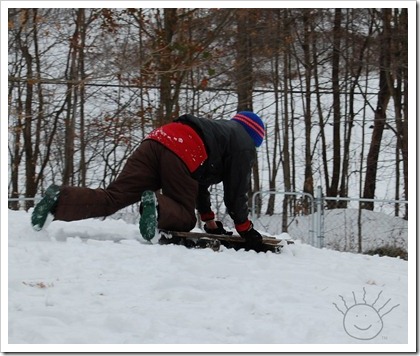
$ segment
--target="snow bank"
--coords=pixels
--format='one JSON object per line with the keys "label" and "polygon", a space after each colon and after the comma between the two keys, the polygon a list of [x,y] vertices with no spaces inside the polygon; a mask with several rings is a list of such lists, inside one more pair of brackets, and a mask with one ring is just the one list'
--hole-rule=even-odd
{"label": "snow bank", "polygon": [[[338,251],[357,252],[359,247],[359,233],[360,233],[362,245],[362,251],[365,252],[386,246],[403,249],[408,252],[408,221],[402,218],[388,215],[384,213],[365,210],[360,210],[360,224],[359,221],[359,210],[349,208],[345,209],[339,209],[325,210],[323,214],[324,234],[324,247]],[[289,233],[303,242],[310,244],[312,240],[311,234],[309,233],[312,229],[312,215],[304,215],[294,217],[288,228]],[[255,220],[256,227],[262,229],[272,232],[281,230],[282,214],[273,217],[267,216],[262,216]]]}

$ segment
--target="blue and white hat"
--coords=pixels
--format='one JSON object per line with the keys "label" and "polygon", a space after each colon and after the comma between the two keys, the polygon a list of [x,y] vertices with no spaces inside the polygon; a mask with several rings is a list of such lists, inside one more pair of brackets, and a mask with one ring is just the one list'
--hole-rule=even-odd
{"label": "blue and white hat", "polygon": [[236,114],[232,119],[232,120],[236,121],[242,125],[254,141],[256,147],[258,147],[262,144],[265,134],[265,128],[264,124],[261,119],[258,115],[252,112],[248,111],[241,111]]}

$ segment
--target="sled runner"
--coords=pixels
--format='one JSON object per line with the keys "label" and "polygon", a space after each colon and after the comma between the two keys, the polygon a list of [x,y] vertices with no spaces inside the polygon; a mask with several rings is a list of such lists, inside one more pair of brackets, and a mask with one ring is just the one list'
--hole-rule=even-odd
{"label": "sled runner", "polygon": [[[216,235],[203,232],[184,232],[162,230],[158,231],[160,236],[159,240],[159,244],[163,245],[170,244],[182,245],[188,248],[210,248],[217,252],[221,246],[238,250],[245,248],[245,241],[240,235]],[[259,252],[266,252],[270,251],[276,253],[280,253],[283,246],[295,243],[291,240],[277,239],[278,238],[263,235],[263,241],[262,248]]]}

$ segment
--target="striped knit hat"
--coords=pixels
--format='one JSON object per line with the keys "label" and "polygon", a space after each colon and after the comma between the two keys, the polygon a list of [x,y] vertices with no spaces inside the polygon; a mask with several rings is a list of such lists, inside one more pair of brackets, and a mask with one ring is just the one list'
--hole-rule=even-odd
{"label": "striped knit hat", "polygon": [[259,147],[262,143],[265,133],[265,129],[264,124],[259,116],[252,112],[248,111],[241,111],[236,114],[232,119],[232,120],[236,121],[242,125],[254,141],[256,147]]}

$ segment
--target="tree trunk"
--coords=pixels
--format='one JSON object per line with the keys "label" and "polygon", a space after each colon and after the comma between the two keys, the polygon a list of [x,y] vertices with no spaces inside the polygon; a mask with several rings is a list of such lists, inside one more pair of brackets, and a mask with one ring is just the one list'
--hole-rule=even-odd
{"label": "tree trunk", "polygon": [[77,20],[80,25],[80,45],[78,49],[79,63],[78,70],[80,75],[81,81],[79,88],[80,94],[80,124],[79,129],[80,151],[79,174],[79,185],[83,187],[86,186],[87,167],[86,164],[86,152],[85,129],[85,113],[84,109],[85,105],[85,81],[87,76],[85,72],[85,59],[86,25],[86,17],[84,8],[80,8],[78,11],[78,20]]}
{"label": "tree trunk", "polygon": [[[253,111],[253,103],[252,99],[253,87],[253,70],[252,43],[250,33],[253,24],[252,17],[253,10],[245,9],[241,9],[237,11],[237,31],[235,76],[236,80],[236,86],[238,97],[237,111]],[[249,192],[249,206],[252,206],[252,197],[254,193],[260,190],[260,184],[258,164],[258,160],[257,158],[252,170],[252,180]],[[260,214],[262,202],[261,201],[261,196],[257,196],[255,213]]]}
{"label": "tree trunk", "polygon": [[[391,40],[390,42],[391,27],[390,23],[391,19],[391,9],[382,9],[383,21],[383,30],[380,43],[380,62],[379,64],[380,70],[378,100],[375,112],[373,130],[367,161],[364,191],[363,197],[366,198],[373,199],[375,195],[378,161],[381,144],[381,142],[386,121],[386,111],[390,97],[390,91],[388,77],[388,73],[390,70],[390,56]],[[364,209],[373,210],[374,206],[373,202],[368,202],[364,204]]]}
{"label": "tree trunk", "polygon": [[70,185],[74,183],[74,164],[75,144],[76,132],[75,134],[76,117],[77,113],[79,76],[78,71],[78,49],[80,45],[80,12],[77,16],[75,31],[70,41],[69,56],[69,65],[67,78],[68,82],[68,89],[66,97],[67,107],[67,111],[65,119],[65,131],[64,154],[64,167],[62,185]]}
{"label": "tree trunk", "polygon": [[305,161],[304,180],[303,191],[312,195],[313,195],[313,179],[312,166],[311,143],[312,114],[311,109],[311,82],[312,74],[311,51],[311,42],[313,34],[310,15],[311,9],[303,9],[303,16],[304,32],[302,45],[304,54],[305,78],[305,106],[304,111],[305,133]]}
{"label": "tree trunk", "polygon": [[[403,72],[402,77],[404,86],[403,95],[403,121],[401,124],[401,131],[402,141],[401,146],[403,161],[404,189],[405,200],[408,200],[408,16],[407,9],[402,9],[402,46],[403,50],[402,61],[402,70]],[[404,218],[408,221],[408,204],[406,204],[406,209]]]}
{"label": "tree trunk", "polygon": [[236,75],[236,84],[238,99],[237,111],[241,111],[246,110],[253,111],[252,99],[253,83],[252,49],[250,30],[252,23],[250,16],[252,17],[252,10],[243,9],[238,11],[237,24],[237,56],[235,69]]}
{"label": "tree trunk", "polygon": [[[21,143],[23,125],[22,118],[22,114],[23,110],[22,106],[22,102],[19,97],[17,101],[18,108],[16,122],[13,126],[13,147],[10,151],[10,170],[12,191],[11,192],[11,198],[19,198],[19,167],[21,162],[22,154]],[[9,205],[9,209],[18,210],[19,208],[19,202],[10,202]],[[9,91],[9,97],[11,97],[11,92],[13,91],[12,87]]]}
{"label": "tree trunk", "polygon": [[[393,98],[396,124],[397,145],[398,151],[396,154],[397,159],[396,170],[396,199],[399,199],[398,189],[400,184],[399,179],[399,150],[401,153],[403,164],[403,177],[404,199],[408,201],[408,120],[408,86],[408,71],[406,66],[408,59],[408,45],[407,41],[408,29],[408,19],[407,9],[402,9],[401,14],[396,13],[394,17],[395,21],[394,41],[394,46],[395,50],[393,58],[395,62],[396,85],[395,89],[391,84],[392,78],[390,73],[388,73],[388,80],[390,83],[391,94]],[[408,219],[408,212],[407,207],[403,218]]]}
{"label": "tree trunk", "polygon": [[[348,126],[345,137],[343,153],[342,173],[341,178],[340,191],[339,193],[340,197],[348,197],[348,176],[350,157],[350,146],[352,135],[352,131],[354,124],[354,119],[356,115],[354,107],[355,99],[355,92],[358,87],[359,89],[359,81],[363,68],[363,64],[365,60],[366,56],[365,57],[366,50],[371,39],[374,21],[371,17],[368,32],[359,53],[355,53],[356,44],[352,41],[345,47],[349,48],[348,52],[348,56],[346,56],[347,66],[351,71],[351,82],[349,92],[349,96],[348,121],[347,126]],[[344,200],[339,207],[347,207],[347,204]],[[350,21],[348,25],[352,26],[354,22]]]}
{"label": "tree trunk", "polygon": [[340,53],[341,31],[341,8],[335,8],[333,35],[332,71],[333,110],[333,164],[331,184],[327,192],[327,196],[333,197],[337,196],[340,175],[341,157],[341,139],[340,134],[341,118],[340,89],[340,84],[339,80],[340,68],[340,59],[341,51]]}
{"label": "tree trunk", "polygon": [[173,112],[174,102],[171,83],[173,76],[173,65],[172,51],[171,47],[178,20],[177,12],[177,8],[164,8],[164,27],[161,39],[160,50],[158,54],[159,58],[159,69],[160,91],[160,102],[157,121],[157,126],[170,122],[173,117]]}
{"label": "tree trunk", "polygon": [[[279,121],[280,109],[280,100],[279,96],[280,78],[279,65],[280,59],[281,45],[280,41],[282,32],[281,29],[281,10],[277,10],[273,16],[276,21],[276,37],[274,41],[273,68],[274,71],[273,76],[274,98],[275,102],[274,134],[273,143],[273,150],[272,154],[271,165],[269,163],[269,190],[274,192],[276,188],[277,175],[281,161],[280,125]],[[276,195],[270,193],[267,206],[266,215],[274,215]],[[269,145],[266,145],[267,153],[267,162],[270,163],[269,154]]]}
{"label": "tree trunk", "polygon": [[[33,143],[33,132],[32,128],[33,120],[33,108],[32,110],[34,91],[34,83],[33,58],[26,43],[21,43],[21,50],[25,62],[27,73],[26,89],[25,92],[26,96],[24,106],[24,131],[23,129],[25,160],[25,172],[26,186],[25,197],[34,197],[36,193],[36,160],[34,156]],[[29,22],[29,18],[31,11],[30,9],[24,11],[25,21]],[[28,209],[33,206],[33,201],[28,201],[25,208]]]}
{"label": "tree trunk", "polygon": [[[283,112],[284,116],[282,121],[283,131],[283,161],[283,168],[284,190],[288,192],[292,191],[291,182],[291,169],[289,141],[289,121],[293,126],[293,123],[289,116],[289,96],[288,83],[290,79],[290,64],[289,57],[291,52],[291,48],[290,44],[291,40],[290,33],[290,27],[289,10],[285,8],[283,17],[284,43],[283,66],[284,96],[283,103]],[[288,232],[288,207],[289,197],[285,195],[282,208],[282,232]]]}

